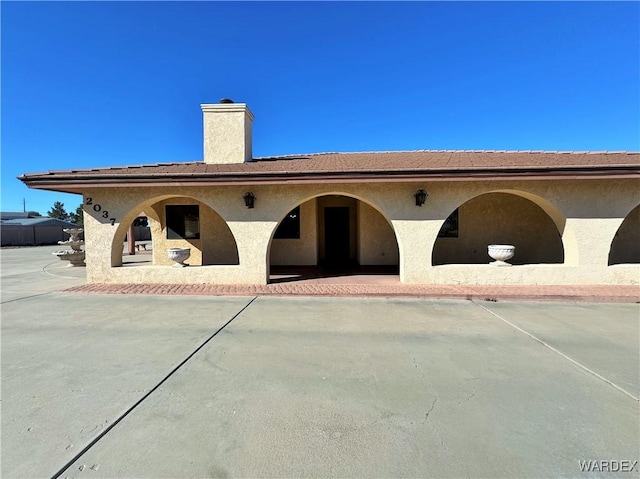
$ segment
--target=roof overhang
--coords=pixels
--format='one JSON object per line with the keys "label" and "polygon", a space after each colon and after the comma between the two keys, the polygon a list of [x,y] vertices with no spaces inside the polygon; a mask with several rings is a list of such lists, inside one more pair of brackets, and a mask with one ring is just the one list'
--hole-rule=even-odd
{"label": "roof overhang", "polygon": [[339,183],[394,183],[448,181],[531,180],[560,180],[640,178],[640,165],[609,165],[601,168],[586,167],[492,168],[477,169],[431,170],[342,171],[282,172],[246,172],[218,173],[214,175],[196,175],[192,173],[182,174],[177,173],[160,175],[129,174],[125,175],[93,174],[84,175],[78,174],[51,173],[24,175],[18,178],[30,188],[80,194],[90,188],[201,186],[256,185]]}

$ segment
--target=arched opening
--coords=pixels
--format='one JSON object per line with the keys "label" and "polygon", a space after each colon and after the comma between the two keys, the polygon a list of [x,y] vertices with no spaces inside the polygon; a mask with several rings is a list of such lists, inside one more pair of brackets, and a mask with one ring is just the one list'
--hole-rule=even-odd
{"label": "arched opening", "polygon": [[269,248],[270,282],[279,282],[326,278],[347,277],[361,281],[370,275],[389,276],[389,281],[398,281],[399,251],[395,233],[391,224],[376,207],[366,201],[348,195],[335,193],[317,196],[306,200],[291,209],[283,218],[274,231]]}
{"label": "arched opening", "polygon": [[[140,211],[130,223],[125,235],[123,247],[123,252],[122,263],[135,265],[152,264],[152,246],[153,246],[151,225],[154,220],[148,217],[145,211]],[[132,232],[133,241],[131,242],[129,236]]]}
{"label": "arched opening", "polygon": [[626,216],[615,235],[612,241],[607,265],[640,263],[640,205],[638,205]]}
{"label": "arched opening", "polygon": [[148,200],[132,209],[123,219],[114,237],[112,247],[112,266],[134,266],[146,263],[142,261],[123,261],[123,242],[131,224],[137,219],[139,211],[144,211],[148,220],[151,238],[150,245],[151,261],[145,264],[173,266],[174,262],[167,256],[168,248],[185,247],[191,248],[191,254],[186,263],[191,266],[220,265],[239,265],[237,245],[232,233],[224,219],[209,206],[191,197],[165,196]]}
{"label": "arched opening", "polygon": [[515,256],[508,262],[515,265],[534,264],[555,264],[564,262],[564,249],[558,225],[559,218],[553,218],[542,208],[532,200],[510,192],[491,192],[472,198],[453,211],[444,223],[439,233],[432,252],[432,262],[433,266],[448,264],[487,264],[493,261],[488,255],[487,248],[491,244],[509,244],[515,246]]}

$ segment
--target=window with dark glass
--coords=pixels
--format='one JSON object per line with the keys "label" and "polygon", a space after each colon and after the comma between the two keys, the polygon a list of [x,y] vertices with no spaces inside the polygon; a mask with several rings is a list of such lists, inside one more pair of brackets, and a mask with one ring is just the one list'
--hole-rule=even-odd
{"label": "window with dark glass", "polygon": [[167,228],[167,239],[200,239],[199,220],[199,205],[168,205],[165,207]]}
{"label": "window with dark glass", "polygon": [[274,238],[279,239],[300,239],[300,207],[298,206],[288,213],[282,221],[276,230]]}
{"label": "window with dark glass", "polygon": [[458,209],[456,209],[445,221],[438,234],[438,237],[453,238],[458,238]]}

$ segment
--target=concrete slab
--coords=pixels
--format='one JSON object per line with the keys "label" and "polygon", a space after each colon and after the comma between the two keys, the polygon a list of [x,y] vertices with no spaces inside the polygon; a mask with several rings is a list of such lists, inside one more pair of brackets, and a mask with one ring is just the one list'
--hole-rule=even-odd
{"label": "concrete slab", "polygon": [[439,302],[424,300],[390,300],[259,298],[175,375],[66,471],[68,477],[552,477],[580,475],[579,460],[622,457],[637,460],[639,439],[638,403],[499,321],[470,302]]}
{"label": "concrete slab", "polygon": [[609,379],[635,396],[640,398],[640,304],[552,303],[537,303],[527,304],[508,302],[486,302],[482,305],[489,309],[504,319],[521,328],[599,374]]}
{"label": "concrete slab", "polygon": [[87,297],[50,293],[45,295],[17,300],[2,305],[2,477],[49,477],[110,424],[115,419],[158,383],[173,368],[247,303],[248,298],[228,298],[213,302],[204,298],[191,298],[187,303],[176,297]]}
{"label": "concrete slab", "polygon": [[60,260],[51,253],[65,248],[61,246],[45,246],[41,247],[0,249],[2,286],[1,291],[1,299],[3,303],[24,297],[38,295],[82,285],[86,283],[86,269],[82,267],[67,268],[68,262]]}

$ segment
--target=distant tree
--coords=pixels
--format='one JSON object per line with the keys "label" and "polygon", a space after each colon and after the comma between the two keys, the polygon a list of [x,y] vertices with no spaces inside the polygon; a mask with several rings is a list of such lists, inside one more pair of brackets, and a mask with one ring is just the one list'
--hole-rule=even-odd
{"label": "distant tree", "polygon": [[26,213],[29,218],[36,217],[40,217],[42,216],[39,212],[35,211],[30,211]]}
{"label": "distant tree", "polygon": [[62,202],[56,201],[52,207],[47,213],[48,217],[53,218],[59,219],[65,221],[69,220],[69,215],[66,211]]}
{"label": "distant tree", "polygon": [[69,216],[70,221],[76,224],[77,225],[83,225],[83,205],[82,203],[76,208],[75,212],[70,213]]}

